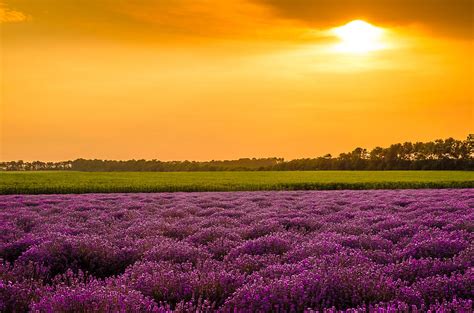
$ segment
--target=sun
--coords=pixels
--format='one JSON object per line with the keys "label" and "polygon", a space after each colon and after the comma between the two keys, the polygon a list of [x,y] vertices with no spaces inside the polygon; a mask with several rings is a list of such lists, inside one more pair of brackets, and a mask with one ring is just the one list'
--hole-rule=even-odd
{"label": "sun", "polygon": [[340,39],[340,43],[336,45],[335,50],[340,52],[353,53],[365,53],[377,50],[383,49],[385,46],[382,41],[384,31],[383,29],[372,25],[362,20],[354,20],[340,27],[332,29],[332,33]]}

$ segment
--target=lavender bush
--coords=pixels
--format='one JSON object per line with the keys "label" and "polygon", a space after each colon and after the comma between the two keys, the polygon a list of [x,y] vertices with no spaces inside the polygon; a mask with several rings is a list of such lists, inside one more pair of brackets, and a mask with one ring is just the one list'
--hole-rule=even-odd
{"label": "lavender bush", "polygon": [[474,293],[474,189],[452,190],[341,191],[123,194],[54,195],[32,196],[0,196],[0,312],[214,312],[409,312],[420,311],[443,312],[472,312]]}

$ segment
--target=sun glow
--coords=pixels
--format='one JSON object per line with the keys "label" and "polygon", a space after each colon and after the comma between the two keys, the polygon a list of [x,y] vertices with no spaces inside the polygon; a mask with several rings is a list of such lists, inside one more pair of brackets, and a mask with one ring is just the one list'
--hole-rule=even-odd
{"label": "sun glow", "polygon": [[382,41],[384,33],[383,29],[372,25],[362,20],[354,20],[343,26],[332,29],[332,33],[338,37],[341,42],[335,46],[335,50],[339,52],[354,53],[366,53],[372,51],[383,49],[385,46]]}

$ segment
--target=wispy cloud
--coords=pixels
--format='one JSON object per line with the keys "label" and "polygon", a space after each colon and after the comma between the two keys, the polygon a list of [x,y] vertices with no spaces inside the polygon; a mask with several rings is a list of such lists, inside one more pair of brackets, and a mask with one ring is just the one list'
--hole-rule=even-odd
{"label": "wispy cloud", "polygon": [[49,0],[33,1],[29,0],[4,0],[4,10],[24,12],[23,16],[32,15],[35,21],[35,32],[43,34],[64,34],[68,36],[79,34],[84,34],[98,37],[105,34],[108,38],[117,37],[124,39],[130,38],[134,40],[140,39],[163,42],[176,39],[183,42],[183,38],[201,40],[223,39],[236,40],[244,39],[261,41],[302,40],[308,28],[299,21],[278,16],[268,7],[252,0],[228,0],[224,1],[212,0],[86,0],[79,1]]}
{"label": "wispy cloud", "polygon": [[32,18],[22,12],[14,10],[9,8],[4,4],[0,2],[0,23],[11,23],[27,21],[28,20]]}

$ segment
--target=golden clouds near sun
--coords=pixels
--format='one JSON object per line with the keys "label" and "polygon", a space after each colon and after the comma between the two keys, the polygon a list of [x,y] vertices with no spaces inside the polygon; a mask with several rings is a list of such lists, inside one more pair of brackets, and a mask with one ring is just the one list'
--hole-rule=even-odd
{"label": "golden clouds near sun", "polygon": [[383,41],[384,33],[383,29],[361,20],[355,20],[337,28],[333,28],[331,32],[341,40],[334,48],[334,51],[348,53],[365,53],[382,49],[386,47],[386,45]]}

